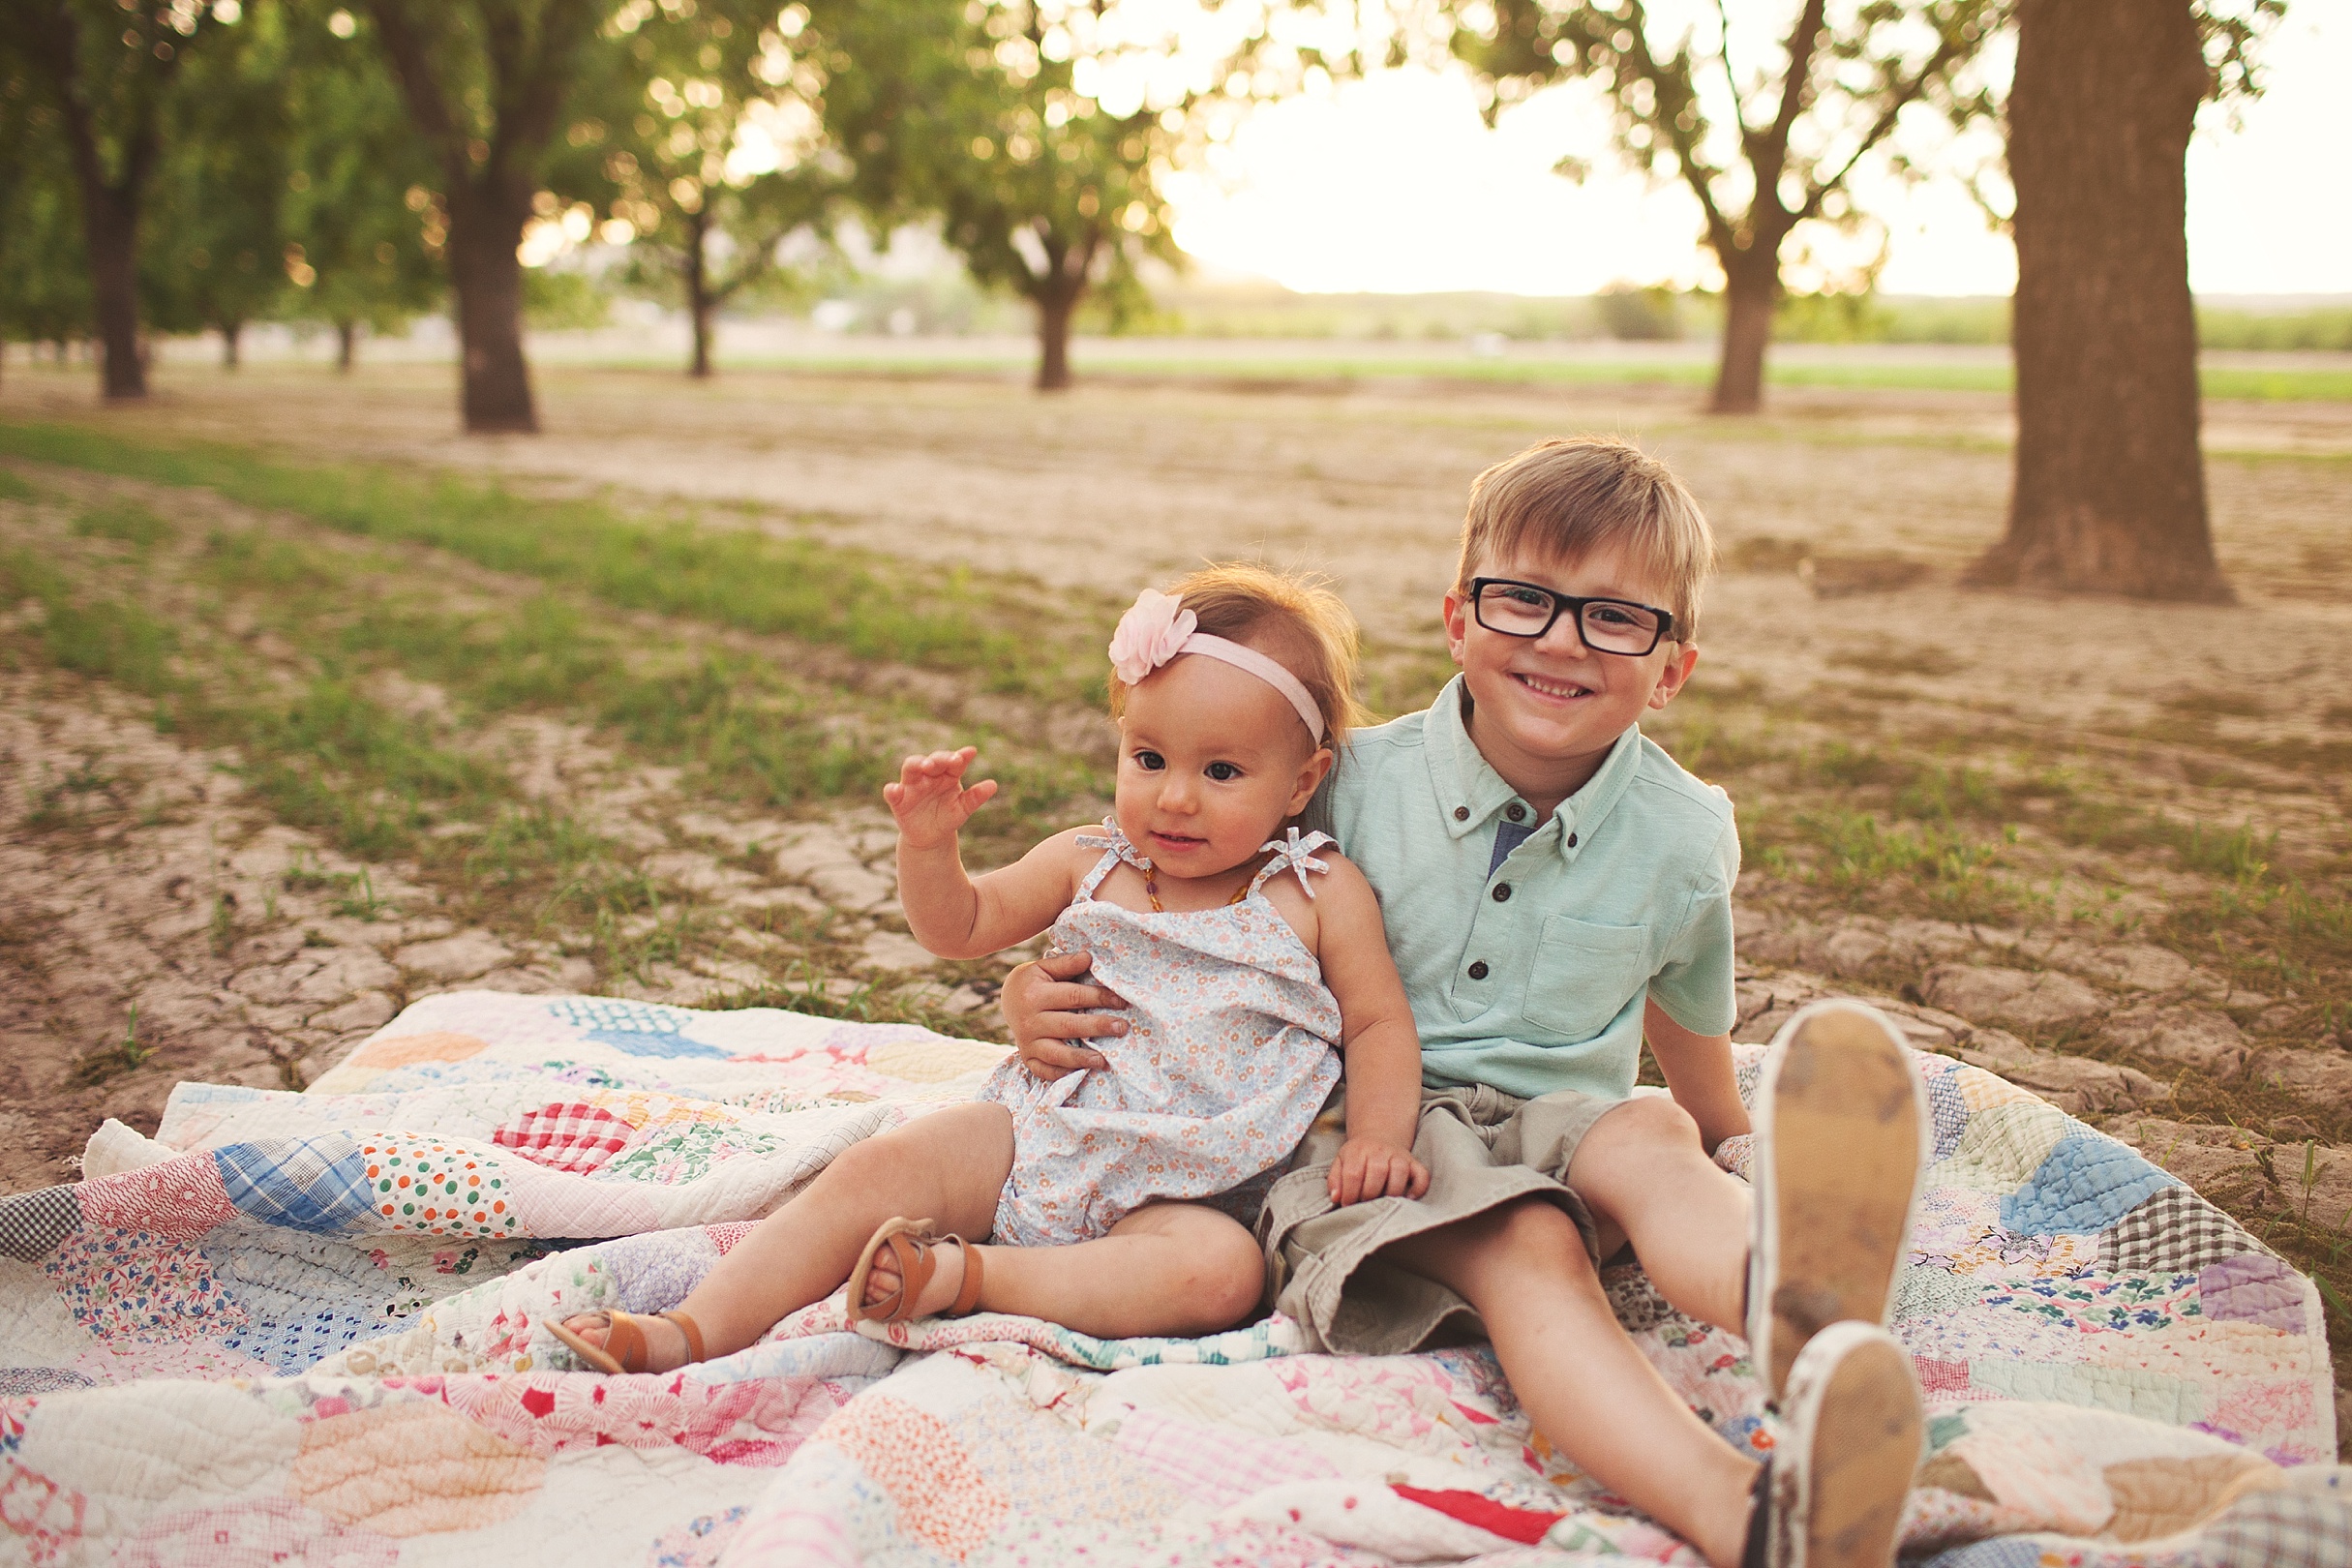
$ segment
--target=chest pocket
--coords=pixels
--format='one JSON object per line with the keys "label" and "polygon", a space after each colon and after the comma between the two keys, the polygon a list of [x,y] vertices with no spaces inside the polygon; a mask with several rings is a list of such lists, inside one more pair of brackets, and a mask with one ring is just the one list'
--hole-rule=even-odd
{"label": "chest pocket", "polygon": [[1598,1035],[1642,989],[1648,979],[1648,928],[1595,924],[1561,915],[1547,920],[1537,948],[1523,1010],[1529,1021],[1570,1040],[1584,1040]]}

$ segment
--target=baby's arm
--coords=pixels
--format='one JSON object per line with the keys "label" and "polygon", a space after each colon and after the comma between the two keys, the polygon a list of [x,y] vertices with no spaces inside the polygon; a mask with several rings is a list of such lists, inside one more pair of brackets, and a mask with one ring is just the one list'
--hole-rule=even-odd
{"label": "baby's arm", "polygon": [[962,775],[976,755],[976,747],[905,758],[899,781],[884,786],[884,796],[899,827],[897,860],[900,901],[913,935],[927,950],[946,958],[980,957],[1024,941],[1046,929],[1074,895],[1072,830],[1044,841],[1012,865],[972,879],[961,864],[957,835],[962,825],[997,792],[993,779],[964,788]]}
{"label": "baby's arm", "polygon": [[1725,1138],[1750,1131],[1748,1113],[1738,1095],[1728,1035],[1700,1036],[1680,1026],[1653,1000],[1645,1003],[1644,1027],[1648,1042],[1674,1099],[1696,1121],[1705,1149],[1711,1154]]}
{"label": "baby's arm", "polygon": [[1331,1201],[1342,1206],[1387,1194],[1420,1198],[1429,1187],[1429,1172],[1411,1153],[1419,1119],[1421,1082],[1419,1039],[1402,980],[1389,951],[1376,897],[1361,871],[1342,857],[1326,850],[1330,872],[1320,879],[1314,905],[1317,953],[1324,980],[1342,1010],[1348,1134],[1329,1175]]}

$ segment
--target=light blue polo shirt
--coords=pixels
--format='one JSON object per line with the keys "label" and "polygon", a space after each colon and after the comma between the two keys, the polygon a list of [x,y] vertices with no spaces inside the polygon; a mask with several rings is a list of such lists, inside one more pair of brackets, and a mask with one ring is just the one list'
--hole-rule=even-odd
{"label": "light blue polo shirt", "polygon": [[1483,1083],[1525,1099],[1567,1088],[1620,1099],[1634,1087],[1646,995],[1680,1025],[1704,1036],[1727,1033],[1735,1020],[1732,902],[1740,853],[1732,806],[1725,793],[1695,778],[1630,726],[1591,779],[1531,832],[1535,812],[1487,763],[1464,728],[1465,690],[1459,675],[1428,709],[1357,734],[1308,816],[1318,827],[1323,819],[1379,895],[1387,934],[1420,1031],[1424,1082],[1434,1089]]}

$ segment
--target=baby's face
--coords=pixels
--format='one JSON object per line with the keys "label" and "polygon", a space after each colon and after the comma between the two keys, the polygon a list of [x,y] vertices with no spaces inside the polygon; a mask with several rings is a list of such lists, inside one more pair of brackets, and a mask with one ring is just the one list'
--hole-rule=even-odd
{"label": "baby's face", "polygon": [[1319,751],[1289,703],[1267,682],[1218,659],[1195,654],[1179,656],[1129,690],[1123,719],[1114,810],[1125,836],[1161,872],[1181,879],[1214,876],[1251,859],[1288,817],[1304,806],[1324,770]]}

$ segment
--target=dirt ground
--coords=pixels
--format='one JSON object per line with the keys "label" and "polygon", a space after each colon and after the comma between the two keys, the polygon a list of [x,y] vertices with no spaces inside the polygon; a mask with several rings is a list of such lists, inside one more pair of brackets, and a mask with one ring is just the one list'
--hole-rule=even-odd
{"label": "dirt ground", "polygon": [[[1726,567],[1707,596],[1699,678],[1658,732],[1694,769],[1731,788],[1750,831],[1740,894],[1743,1038],[1763,1039],[1804,997],[1848,989],[1887,999],[1919,1042],[1991,1065],[2143,1148],[2322,1273],[2341,1264],[2352,1208],[2352,956],[2347,956],[2344,769],[2352,739],[2352,405],[2214,405],[2206,420],[2216,537],[2239,605],[2179,608],[1961,590],[1956,570],[1999,531],[2008,476],[2006,399],[1964,393],[1781,391],[1762,420],[1708,421],[1682,388],[1509,389],[1382,383],[1337,391],[1122,381],[1043,400],[1004,379],[737,374],[699,386],[668,374],[568,369],[541,377],[543,437],[461,437],[445,370],[254,366],[236,375],[172,364],[148,407],[99,413],[84,377],[10,371],[0,420],[76,422],[142,440],[219,440],[297,463],[353,461],[498,476],[520,492],[645,507],[1028,582],[1036,616],[1080,620],[1204,558],[1253,556],[1328,570],[1367,624],[1377,702],[1417,704],[1445,673],[1434,621],[1470,475],[1542,436],[1614,430],[1668,457],[1717,527]],[[590,820],[656,896],[603,936],[468,892],[432,847],[374,861],[271,813],[229,751],[159,731],[137,696],[36,656],[41,606],[0,607],[0,1191],[60,1180],[103,1114],[146,1128],[181,1076],[297,1086],[411,999],[452,984],[606,989],[690,1003],[798,987],[813,1006],[886,1007],[986,1035],[1003,964],[935,966],[906,935],[890,893],[888,820],[861,791],[780,809],[709,797],[678,766],[577,713],[513,710],[463,739],[528,794]],[[191,492],[23,462],[8,464],[38,498],[0,502],[0,547],[30,549],[95,583],[111,573],[189,627],[182,657],[248,612],[167,545],[136,558],[71,520],[115,501],[317,543],[317,530]],[[852,679],[838,650],[763,644],[846,724],[895,703],[873,746],[964,734],[989,710],[980,682],[922,673]],[[386,665],[370,688],[434,734],[469,729],[436,682]],[[1101,743],[1084,713],[1022,719],[1041,751],[1083,758]],[[495,600],[493,578],[418,548],[405,571]],[[684,618],[639,627],[648,646],[713,636]],[[288,672],[310,655],[244,634],[251,656]]]}

